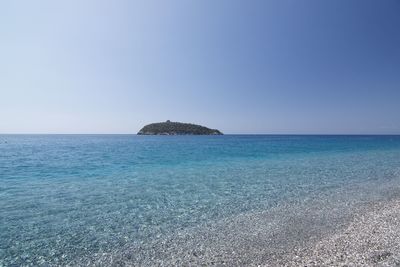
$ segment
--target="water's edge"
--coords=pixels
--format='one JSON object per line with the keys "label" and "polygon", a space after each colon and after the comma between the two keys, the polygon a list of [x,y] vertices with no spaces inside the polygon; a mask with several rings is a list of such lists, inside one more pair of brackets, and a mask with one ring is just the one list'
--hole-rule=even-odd
{"label": "water's edge", "polygon": [[[133,244],[117,252],[92,255],[69,263],[72,266],[83,265],[154,266],[207,266],[211,265],[244,266],[312,266],[324,266],[332,264],[332,260],[339,265],[342,260],[347,264],[373,264],[376,260],[376,254],[385,252],[385,247],[380,247],[380,252],[374,247],[364,252],[367,256],[361,260],[350,255],[359,255],[360,249],[352,251],[352,246],[345,248],[346,252],[338,251],[334,258],[330,253],[331,248],[324,247],[321,253],[321,245],[348,232],[349,228],[361,217],[379,217],[384,207],[400,208],[400,188],[397,184],[397,180],[393,178],[393,182],[383,185],[376,184],[380,191],[378,195],[371,187],[355,186],[344,193],[336,191],[324,192],[322,196],[310,195],[307,199],[293,203],[286,203],[264,211],[248,212],[215,221],[208,222],[198,226],[176,231],[168,236],[161,236],[145,244]],[[366,222],[355,230],[363,231],[371,226],[372,222]],[[343,194],[353,194],[353,200],[349,202],[343,198]],[[391,246],[391,254],[400,256],[400,250],[394,252]],[[380,238],[371,233],[370,239]],[[400,211],[394,215],[400,220]],[[369,247],[366,240],[363,245]],[[344,257],[339,254],[344,253],[348,257]],[[400,239],[400,228],[397,234]],[[372,199],[369,194],[374,194]]]}
{"label": "water's edge", "polygon": [[296,255],[306,259],[306,249],[313,251],[316,245],[350,227],[356,219],[378,203],[388,203],[397,196],[400,183],[400,136],[228,136],[202,137],[190,136],[178,137],[90,136],[29,136],[0,136],[0,266],[38,266],[125,265],[134,266],[175,265],[274,265],[293,262]]}

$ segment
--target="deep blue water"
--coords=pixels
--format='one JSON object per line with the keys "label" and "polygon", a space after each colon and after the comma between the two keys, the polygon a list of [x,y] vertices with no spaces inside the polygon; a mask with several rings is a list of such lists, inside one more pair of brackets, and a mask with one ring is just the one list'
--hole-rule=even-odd
{"label": "deep blue water", "polygon": [[345,189],[354,185],[400,183],[400,136],[280,136],[258,135],[194,136],[79,135],[0,135],[0,266],[39,265],[62,265],[100,253],[110,253],[124,249],[134,244],[143,244],[154,238],[173,234],[179,230],[247,212],[269,209],[281,203],[295,202],[319,192]]}

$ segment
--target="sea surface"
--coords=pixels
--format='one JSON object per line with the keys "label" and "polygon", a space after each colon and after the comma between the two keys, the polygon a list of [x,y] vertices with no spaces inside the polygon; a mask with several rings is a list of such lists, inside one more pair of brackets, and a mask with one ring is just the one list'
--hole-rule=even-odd
{"label": "sea surface", "polygon": [[[400,136],[315,136],[251,135],[197,136],[79,135],[0,135],[0,266],[109,265],[148,265],[200,263],[208,264],[232,258],[245,264],[263,260],[262,255],[275,255],[291,248],[285,244],[300,244],[345,224],[353,212],[366,203],[385,199],[397,194],[400,184]],[[240,251],[245,245],[252,247],[260,241],[258,255],[262,258],[253,257],[250,250],[240,256]],[[259,235],[250,237],[246,233],[253,228],[257,227]],[[212,232],[217,238],[201,238]],[[222,250],[226,255],[214,254]],[[206,250],[214,246],[213,252]],[[267,239],[269,232],[273,238]]]}

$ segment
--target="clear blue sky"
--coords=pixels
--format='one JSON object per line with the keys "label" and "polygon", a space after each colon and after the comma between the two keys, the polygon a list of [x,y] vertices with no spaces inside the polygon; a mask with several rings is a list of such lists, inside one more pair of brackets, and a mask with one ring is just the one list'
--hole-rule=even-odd
{"label": "clear blue sky", "polygon": [[199,123],[229,133],[400,133],[400,0],[342,0],[328,1],[316,0],[236,1],[232,0],[170,1],[124,1],[110,0],[36,1],[2,0],[0,4],[0,133],[135,133],[146,123],[169,120]]}

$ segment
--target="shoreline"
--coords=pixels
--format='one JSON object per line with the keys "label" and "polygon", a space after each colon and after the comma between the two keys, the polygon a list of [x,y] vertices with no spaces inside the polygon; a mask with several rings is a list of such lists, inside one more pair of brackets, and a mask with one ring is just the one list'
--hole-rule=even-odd
{"label": "shoreline", "polygon": [[[391,210],[397,208],[396,199],[400,199],[400,140],[389,138],[336,138],[329,142],[327,138],[224,138],[219,142],[200,139],[186,143],[179,139],[159,140],[131,140],[119,137],[111,138],[96,137],[74,139],[65,137],[16,138],[8,144],[3,162],[7,173],[3,196],[0,200],[5,208],[1,213],[5,223],[1,225],[1,237],[4,250],[0,250],[0,265],[99,266],[277,266],[386,265],[397,264],[398,249],[392,244],[397,243],[397,222],[391,220],[400,216]],[[170,148],[176,148],[177,153],[172,157]],[[60,150],[66,161],[60,161]],[[33,157],[31,151],[40,151]],[[60,168],[54,173],[55,165]]]}
{"label": "shoreline", "polygon": [[286,266],[388,266],[400,266],[400,198],[398,195],[395,199],[374,203],[365,212],[356,215],[347,227],[331,235],[325,237],[316,243],[310,248],[296,250],[291,256],[280,263]]}
{"label": "shoreline", "polygon": [[[400,188],[389,182],[380,191],[379,195],[369,195],[369,191],[363,187],[350,188],[347,192],[334,191],[324,194],[314,195],[303,201],[279,205],[268,210],[244,213],[193,227],[179,230],[166,236],[162,236],[145,243],[136,242],[121,250],[111,252],[97,253],[69,261],[65,266],[309,266],[398,266],[400,262]],[[345,195],[353,195],[353,200],[346,199]]]}
{"label": "shoreline", "polygon": [[[373,197],[368,200],[358,197],[353,201],[345,201],[340,194],[335,200],[330,198],[334,192],[319,199],[312,198],[298,204],[288,203],[266,211],[245,213],[195,227],[178,231],[168,236],[162,236],[148,243],[137,243],[120,251],[92,254],[87,257],[74,259],[64,265],[69,266],[309,266],[398,266],[400,262],[400,189],[396,187],[384,191],[380,198]],[[326,217],[327,211],[333,211]]]}
{"label": "shoreline", "polygon": [[[155,266],[299,266],[393,266],[400,263],[400,236],[400,191],[398,187],[385,190],[380,197],[367,199],[363,197],[350,201],[343,200],[342,195],[332,200],[332,196],[335,192],[317,199],[311,198],[304,202],[279,206],[267,211],[245,213],[195,227],[178,231],[168,237],[163,236],[147,244],[136,244],[131,247],[117,253],[98,255],[90,260],[89,265]],[[80,265],[87,260],[71,263]]]}

